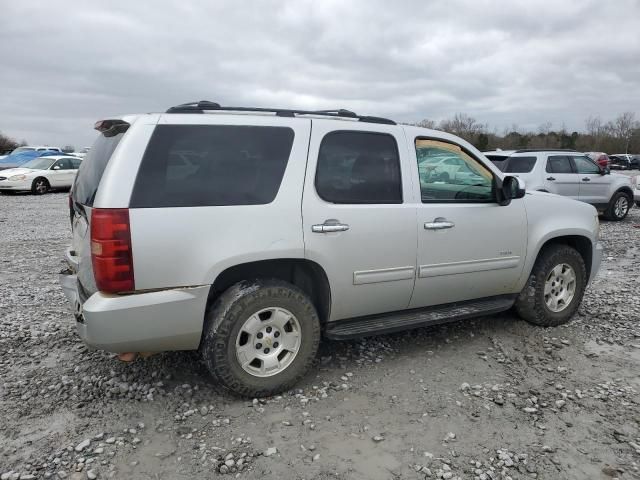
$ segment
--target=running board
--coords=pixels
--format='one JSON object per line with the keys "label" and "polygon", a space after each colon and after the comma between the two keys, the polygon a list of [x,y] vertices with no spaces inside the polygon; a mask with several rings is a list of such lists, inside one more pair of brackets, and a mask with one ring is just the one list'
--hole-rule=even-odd
{"label": "running board", "polygon": [[427,326],[451,322],[483,315],[495,314],[510,309],[518,295],[504,295],[481,299],[429,307],[354,318],[330,322],[326,327],[325,336],[331,339],[342,340],[394,332]]}

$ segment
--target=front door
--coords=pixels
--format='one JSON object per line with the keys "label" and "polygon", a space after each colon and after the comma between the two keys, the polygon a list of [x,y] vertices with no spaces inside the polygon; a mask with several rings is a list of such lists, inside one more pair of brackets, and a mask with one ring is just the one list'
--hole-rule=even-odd
{"label": "front door", "polygon": [[[452,142],[418,137],[413,139],[415,145],[414,180],[420,195],[417,211],[417,277],[410,307],[416,308],[512,293],[522,272],[526,251],[527,225],[523,199],[515,199],[507,206],[500,206],[496,203],[492,186],[495,174],[468,150]],[[460,160],[464,163],[453,175],[443,175],[442,168],[451,157]]]}
{"label": "front door", "polygon": [[606,205],[609,200],[609,192],[610,178],[602,173],[601,168],[588,157],[584,155],[572,155],[572,159],[574,163],[580,183],[580,193],[579,200],[592,204]]}
{"label": "front door", "polygon": [[572,198],[578,201],[580,182],[576,174],[569,156],[567,155],[551,155],[547,158],[544,177],[545,179],[545,188],[548,192]]}
{"label": "front door", "polygon": [[312,129],[302,207],[305,257],[323,266],[331,285],[331,309],[330,320],[335,320],[404,309],[408,306],[414,282],[416,253],[415,207],[411,202],[411,186],[409,174],[403,166],[408,165],[406,143],[400,126],[313,119]]}

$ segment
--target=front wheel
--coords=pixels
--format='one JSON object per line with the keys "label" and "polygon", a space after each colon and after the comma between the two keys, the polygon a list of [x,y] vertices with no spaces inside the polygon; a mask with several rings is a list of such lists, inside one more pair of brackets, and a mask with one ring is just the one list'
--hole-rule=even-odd
{"label": "front wheel", "polygon": [[627,194],[621,192],[617,192],[612,198],[609,203],[609,205],[604,215],[608,220],[619,221],[623,220],[627,215],[632,205],[632,201]]}
{"label": "front wheel", "polygon": [[50,190],[50,185],[46,178],[36,178],[32,184],[31,190],[33,194],[41,195],[46,193]]}
{"label": "front wheel", "polygon": [[578,309],[583,296],[587,281],[587,277],[585,263],[581,255],[574,249],[566,245],[553,245],[546,248],[539,254],[526,285],[516,301],[515,308],[520,317],[533,324],[544,326],[557,326],[568,322]]}
{"label": "front wheel", "polygon": [[269,396],[289,389],[303,377],[314,360],[320,340],[320,322],[315,308],[308,296],[294,285],[278,280],[257,280],[240,282],[231,287],[220,296],[206,315],[200,350],[204,362],[215,379],[226,388],[240,395],[250,397]]}

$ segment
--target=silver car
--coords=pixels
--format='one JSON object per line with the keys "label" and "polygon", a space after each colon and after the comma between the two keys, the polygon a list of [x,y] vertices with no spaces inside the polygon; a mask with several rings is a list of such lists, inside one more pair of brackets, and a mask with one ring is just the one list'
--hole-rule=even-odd
{"label": "silver car", "polygon": [[222,106],[211,101],[171,107],[166,113],[125,116],[97,122],[99,136],[81,166],[72,190],[70,209],[73,238],[66,255],[69,267],[59,278],[73,309],[80,337],[91,346],[113,352],[129,360],[138,353],[168,350],[198,350],[214,378],[226,388],[245,396],[270,395],[290,388],[303,376],[314,360],[321,337],[344,339],[401,330],[504,311],[514,306],[521,317],[537,325],[554,326],[568,321],[577,310],[586,287],[598,272],[602,251],[598,239],[599,223],[596,209],[585,203],[537,191],[525,192],[523,182],[500,171],[470,144],[453,135],[341,110],[320,112]]}
{"label": "silver car", "polygon": [[591,204],[609,220],[619,221],[625,218],[633,204],[634,194],[630,176],[611,173],[608,168],[599,166],[586,154],[571,150],[529,150],[512,151],[505,155],[495,152],[488,152],[484,154],[491,160],[505,173],[514,175],[524,180],[528,190],[543,191],[565,196]]}

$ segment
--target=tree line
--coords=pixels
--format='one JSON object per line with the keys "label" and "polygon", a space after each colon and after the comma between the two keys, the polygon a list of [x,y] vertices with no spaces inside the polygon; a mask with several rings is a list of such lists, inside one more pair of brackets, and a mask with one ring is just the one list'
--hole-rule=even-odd
{"label": "tree line", "polygon": [[10,151],[16,148],[27,144],[25,140],[19,142],[14,139],[7,136],[0,132],[0,155],[4,152]]}
{"label": "tree line", "polygon": [[452,118],[436,122],[427,118],[413,125],[444,131],[454,134],[465,139],[481,151],[494,150],[498,148],[505,150],[523,148],[549,148],[572,149],[580,151],[602,151],[610,154],[623,153],[640,154],[640,121],[636,120],[634,112],[624,112],[612,120],[604,121],[600,116],[591,116],[585,120],[585,128],[583,132],[573,131],[569,132],[564,125],[555,130],[551,122],[546,122],[540,125],[536,131],[524,131],[515,124],[499,133],[495,129],[491,130],[488,124],[481,123],[469,115],[462,113],[458,113]]}

